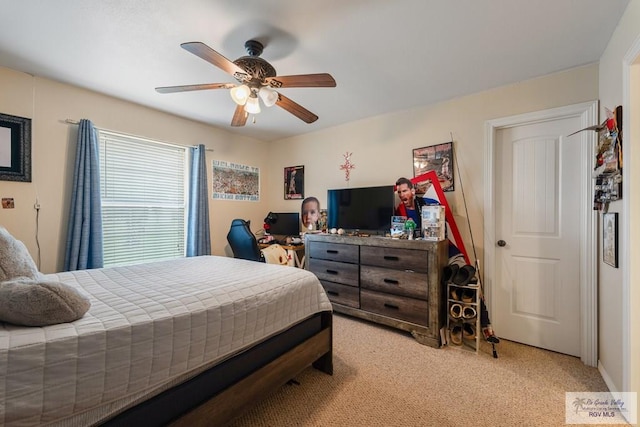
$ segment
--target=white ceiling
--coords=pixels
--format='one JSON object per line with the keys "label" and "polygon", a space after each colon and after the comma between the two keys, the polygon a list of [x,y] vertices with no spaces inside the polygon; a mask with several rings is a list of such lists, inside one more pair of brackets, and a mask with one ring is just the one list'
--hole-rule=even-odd
{"label": "white ceiling", "polygon": [[[275,140],[373,116],[434,103],[598,61],[629,0],[329,0],[314,1],[292,0],[0,0],[0,66],[83,87],[263,140]],[[167,94],[156,93],[154,87],[202,83],[234,82],[233,77],[180,47],[182,42],[201,41],[231,60],[245,55],[244,42],[254,38],[266,44],[262,57],[275,67],[279,75],[329,72],[337,82],[337,88],[283,88],[280,92],[320,116],[314,124],[305,123],[277,106],[266,108],[242,129],[229,126],[235,106],[226,89]]]}

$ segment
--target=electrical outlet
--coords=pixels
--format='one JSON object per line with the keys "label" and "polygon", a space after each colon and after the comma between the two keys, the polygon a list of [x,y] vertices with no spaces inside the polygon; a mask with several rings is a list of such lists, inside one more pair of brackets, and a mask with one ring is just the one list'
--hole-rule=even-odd
{"label": "electrical outlet", "polygon": [[39,202],[36,202],[34,205],[34,209],[37,210],[41,209],[40,208],[40,206]]}

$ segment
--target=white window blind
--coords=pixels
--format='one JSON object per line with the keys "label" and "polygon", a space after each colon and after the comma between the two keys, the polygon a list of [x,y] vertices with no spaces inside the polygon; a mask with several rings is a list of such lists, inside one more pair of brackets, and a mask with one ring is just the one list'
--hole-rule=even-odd
{"label": "white window blind", "polygon": [[185,238],[187,179],[186,148],[100,130],[100,167],[104,249],[104,266],[129,265],[144,262],[176,258],[185,256]]}

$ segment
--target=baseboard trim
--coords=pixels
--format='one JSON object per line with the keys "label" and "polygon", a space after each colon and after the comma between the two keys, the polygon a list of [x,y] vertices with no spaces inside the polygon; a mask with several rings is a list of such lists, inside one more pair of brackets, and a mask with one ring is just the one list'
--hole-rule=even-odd
{"label": "baseboard trim", "polygon": [[602,377],[610,392],[614,392],[615,393],[619,392],[616,387],[614,382],[606,371],[606,370],[600,361],[598,360],[597,368]]}

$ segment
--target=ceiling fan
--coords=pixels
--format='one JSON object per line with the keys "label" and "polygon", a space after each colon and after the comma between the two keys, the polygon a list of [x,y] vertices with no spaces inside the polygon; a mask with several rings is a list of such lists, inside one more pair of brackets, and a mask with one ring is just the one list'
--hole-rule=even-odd
{"label": "ceiling fan", "polygon": [[235,78],[238,83],[215,83],[160,87],[155,90],[160,93],[171,93],[189,91],[216,89],[230,89],[231,97],[237,105],[230,126],[245,126],[248,114],[256,114],[260,112],[260,98],[265,106],[277,105],[307,123],[314,123],[319,117],[274,89],[304,87],[335,87],[336,83],[333,77],[327,73],[278,76],[274,67],[265,60],[260,57],[264,47],[259,41],[249,40],[244,44],[248,55],[231,61],[202,42],[189,42],[181,44],[181,47],[218,67]]}

